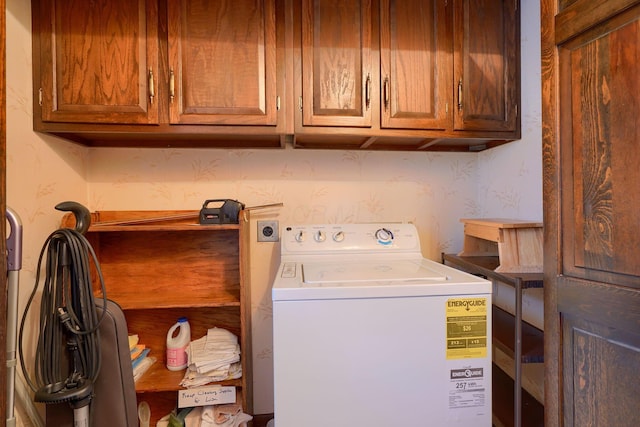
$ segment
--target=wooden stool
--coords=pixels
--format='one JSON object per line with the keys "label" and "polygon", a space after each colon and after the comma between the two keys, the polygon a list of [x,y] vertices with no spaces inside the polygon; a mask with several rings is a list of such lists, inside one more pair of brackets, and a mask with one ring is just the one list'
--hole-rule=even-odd
{"label": "wooden stool", "polygon": [[486,219],[460,219],[464,224],[464,242],[463,251],[457,255],[462,256],[499,256],[499,265],[494,271],[505,273],[543,273],[543,224],[529,221],[493,218]]}

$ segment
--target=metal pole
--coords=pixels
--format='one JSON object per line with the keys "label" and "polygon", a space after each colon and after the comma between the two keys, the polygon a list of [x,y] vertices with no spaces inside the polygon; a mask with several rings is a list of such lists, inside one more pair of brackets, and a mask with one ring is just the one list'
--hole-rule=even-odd
{"label": "metal pole", "polygon": [[515,312],[515,351],[514,360],[515,364],[514,395],[514,427],[520,427],[522,422],[522,337],[522,279],[518,277],[515,280],[516,303]]}
{"label": "metal pole", "polygon": [[6,387],[7,396],[6,417],[6,427],[13,427],[17,424],[14,413],[15,399],[15,378],[17,361],[16,357],[17,339],[18,309],[19,283],[19,270],[21,269],[22,257],[22,225],[19,217],[14,211],[7,207],[6,210],[6,219],[10,226],[11,230],[10,234],[7,240],[7,274],[8,278],[7,299],[7,328],[6,351],[7,380]]}

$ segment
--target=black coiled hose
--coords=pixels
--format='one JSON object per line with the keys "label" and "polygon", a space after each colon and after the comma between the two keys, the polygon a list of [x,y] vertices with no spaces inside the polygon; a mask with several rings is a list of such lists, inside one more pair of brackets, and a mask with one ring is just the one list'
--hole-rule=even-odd
{"label": "black coiled hose", "polygon": [[[36,393],[36,400],[47,403],[74,402],[83,406],[91,399],[92,387],[100,371],[101,359],[99,326],[106,312],[106,295],[103,278],[95,252],[84,236],[77,230],[66,228],[54,231],[46,240],[39,257],[34,288],[29,298],[22,318],[19,332],[20,360],[24,376],[31,389]],[[40,311],[39,332],[35,357],[35,380],[32,380],[26,370],[22,348],[23,332],[28,313],[39,287],[42,263],[46,250],[46,274],[44,279]],[[90,260],[92,260],[98,274],[103,297],[103,309],[100,318],[97,313],[90,274]]]}

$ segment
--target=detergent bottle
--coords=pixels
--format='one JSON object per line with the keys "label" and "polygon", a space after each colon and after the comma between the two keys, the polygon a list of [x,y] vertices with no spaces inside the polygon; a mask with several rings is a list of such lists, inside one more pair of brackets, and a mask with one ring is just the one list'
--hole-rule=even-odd
{"label": "detergent bottle", "polygon": [[[188,364],[188,360],[186,352],[186,348],[190,341],[191,340],[190,327],[187,317],[180,317],[177,322],[169,330],[167,334],[166,349],[167,368],[173,371],[177,371],[186,368]],[[178,330],[177,334],[174,333]]]}

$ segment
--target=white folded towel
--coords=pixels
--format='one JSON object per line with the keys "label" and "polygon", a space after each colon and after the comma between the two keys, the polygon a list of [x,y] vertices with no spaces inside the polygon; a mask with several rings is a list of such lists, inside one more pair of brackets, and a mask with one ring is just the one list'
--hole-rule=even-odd
{"label": "white folded towel", "polygon": [[225,329],[215,327],[208,330],[207,335],[190,342],[186,350],[188,358],[188,368],[181,383],[182,387],[195,387],[222,380],[240,378],[242,374],[240,362],[240,349],[237,336]]}
{"label": "white folded towel", "polygon": [[250,415],[243,413],[241,405],[237,403],[226,404],[203,407],[202,414],[201,427],[246,427],[246,423],[253,419]]}

